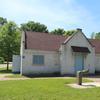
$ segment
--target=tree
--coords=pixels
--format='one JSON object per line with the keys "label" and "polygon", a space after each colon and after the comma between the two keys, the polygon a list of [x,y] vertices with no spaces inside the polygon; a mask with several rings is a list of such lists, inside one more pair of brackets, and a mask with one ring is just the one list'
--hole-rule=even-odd
{"label": "tree", "polygon": [[7,19],[2,17],[0,17],[0,26],[5,25],[3,24],[7,23]]}
{"label": "tree", "polygon": [[71,30],[65,31],[64,29],[58,28],[59,29],[55,29],[49,33],[52,33],[50,34],[62,35],[66,36],[70,36],[76,32],[76,30]]}
{"label": "tree", "polygon": [[94,39],[100,39],[100,32],[95,33],[94,31],[91,35],[91,38]]}
{"label": "tree", "polygon": [[39,22],[30,21],[29,22],[21,24],[21,29],[25,31],[29,31],[38,32],[48,32],[47,26],[46,26],[43,24],[37,23]]}
{"label": "tree", "polygon": [[95,39],[100,39],[100,32],[99,32],[95,34]]}
{"label": "tree", "polygon": [[1,27],[0,32],[0,55],[1,53],[3,58],[4,57],[7,62],[7,71],[9,68],[9,62],[12,57],[13,54],[19,54],[20,46],[20,34],[21,32],[17,26],[14,22],[10,22],[6,23]]}
{"label": "tree", "polygon": [[76,30],[69,30],[65,32],[64,36],[70,36],[76,32]]}
{"label": "tree", "polygon": [[49,33],[52,33],[50,34],[60,35],[64,35],[65,34],[65,30],[60,28],[56,29],[55,29]]}

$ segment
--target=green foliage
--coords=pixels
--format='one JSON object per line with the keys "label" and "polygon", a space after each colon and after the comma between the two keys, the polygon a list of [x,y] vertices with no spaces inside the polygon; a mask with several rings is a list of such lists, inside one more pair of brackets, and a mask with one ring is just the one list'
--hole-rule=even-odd
{"label": "green foliage", "polygon": [[76,30],[71,30],[65,31],[64,29],[58,28],[59,29],[55,29],[49,33],[52,33],[50,34],[62,35],[66,36],[70,36],[76,32]]}
{"label": "green foliage", "polygon": [[100,32],[99,32],[95,34],[95,39],[100,39]]}
{"label": "green foliage", "polygon": [[29,31],[38,32],[48,32],[47,26],[46,26],[43,24],[37,23],[39,22],[30,21],[29,22],[21,24],[21,29],[25,31]]}
{"label": "green foliage", "polygon": [[3,56],[8,63],[11,59],[13,54],[19,54],[20,46],[20,38],[21,32],[17,26],[14,22],[7,22],[9,23],[5,23],[0,29],[0,51],[2,58]]}
{"label": "green foliage", "polygon": [[91,35],[91,39],[100,39],[100,32],[95,33],[94,31]]}
{"label": "green foliage", "polygon": [[56,29],[55,29],[49,33],[52,33],[50,34],[60,35],[64,35],[65,34],[65,30],[60,28]]}
{"label": "green foliage", "polygon": [[6,70],[6,68],[3,64],[3,68],[1,65],[0,70],[0,75],[3,74],[11,74],[12,72],[12,68],[13,67],[9,66],[9,70]]}
{"label": "green foliage", "polygon": [[0,26],[5,25],[3,24],[7,23],[7,19],[2,17],[0,17]]}
{"label": "green foliage", "polygon": [[70,36],[76,32],[76,30],[69,30],[65,32],[64,36]]}
{"label": "green foliage", "polygon": [[4,58],[2,57],[0,57],[0,64],[3,64],[4,62]]}

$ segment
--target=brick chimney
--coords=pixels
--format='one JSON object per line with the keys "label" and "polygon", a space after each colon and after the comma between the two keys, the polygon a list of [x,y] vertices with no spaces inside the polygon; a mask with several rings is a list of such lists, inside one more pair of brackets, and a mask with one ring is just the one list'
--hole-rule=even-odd
{"label": "brick chimney", "polygon": [[79,28],[75,29],[79,32],[82,32],[82,29]]}

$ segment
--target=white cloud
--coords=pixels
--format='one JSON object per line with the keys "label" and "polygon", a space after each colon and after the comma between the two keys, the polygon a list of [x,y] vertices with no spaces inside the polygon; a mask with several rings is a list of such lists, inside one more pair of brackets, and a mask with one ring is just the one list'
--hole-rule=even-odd
{"label": "white cloud", "polygon": [[[41,1],[42,0],[33,0],[31,3],[33,4],[26,4],[28,3],[24,1],[26,0],[21,1],[23,0],[9,0],[9,3],[8,0],[3,0],[2,3],[4,10],[5,8],[4,12],[7,14],[15,16],[15,18],[18,16],[26,15],[27,16],[31,16],[29,17],[34,16],[32,17],[36,16],[39,20],[40,19],[39,17],[45,18],[49,21],[51,21],[55,23],[56,22],[62,22],[60,21],[65,22],[65,20],[67,24],[75,24],[76,22],[80,22],[82,18],[87,17],[88,15],[87,11],[85,10],[77,4],[76,4],[75,0],[64,0],[63,2],[63,0],[59,2],[59,4],[56,3],[55,6],[55,8],[52,8],[52,5],[47,5],[46,4],[45,2],[43,6],[43,2],[41,5]],[[65,5],[66,6],[65,9],[59,7],[59,6],[61,2],[65,3],[64,7]],[[46,0],[48,1],[44,0],[43,0],[44,2],[52,1],[52,4],[54,0]]]}
{"label": "white cloud", "polygon": [[77,0],[29,0],[31,1],[25,0],[3,0],[1,1],[0,11],[2,11],[1,15],[2,14],[6,16],[4,17],[10,18],[8,19],[15,20],[17,22],[21,23],[26,21],[31,20],[39,21],[47,25],[51,28],[60,27],[63,25],[65,26],[66,24],[66,29],[68,25],[71,26],[78,26],[82,28],[87,27],[92,25],[90,24],[96,24],[94,20],[90,11],[89,11],[84,7],[82,5],[78,4]]}

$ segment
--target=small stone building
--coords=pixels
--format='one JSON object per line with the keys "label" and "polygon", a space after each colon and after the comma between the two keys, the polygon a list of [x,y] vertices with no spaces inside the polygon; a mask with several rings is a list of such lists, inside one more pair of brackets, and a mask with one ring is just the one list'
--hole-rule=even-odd
{"label": "small stone building", "polygon": [[[58,73],[58,71],[61,75],[68,74],[75,74],[77,71],[85,69],[89,69],[89,73],[94,75],[95,71],[100,71],[100,40],[92,39],[88,39],[84,34],[82,31],[82,29],[77,29],[75,33],[71,36],[67,37],[66,36],[54,35],[46,33],[34,32],[23,32],[22,35],[21,43],[20,62],[20,66],[19,71],[20,73],[25,75],[32,74],[47,74]],[[13,70],[13,72],[16,72],[16,70]],[[19,66],[15,66],[13,67],[18,67]],[[17,68],[13,68],[15,69]]]}

